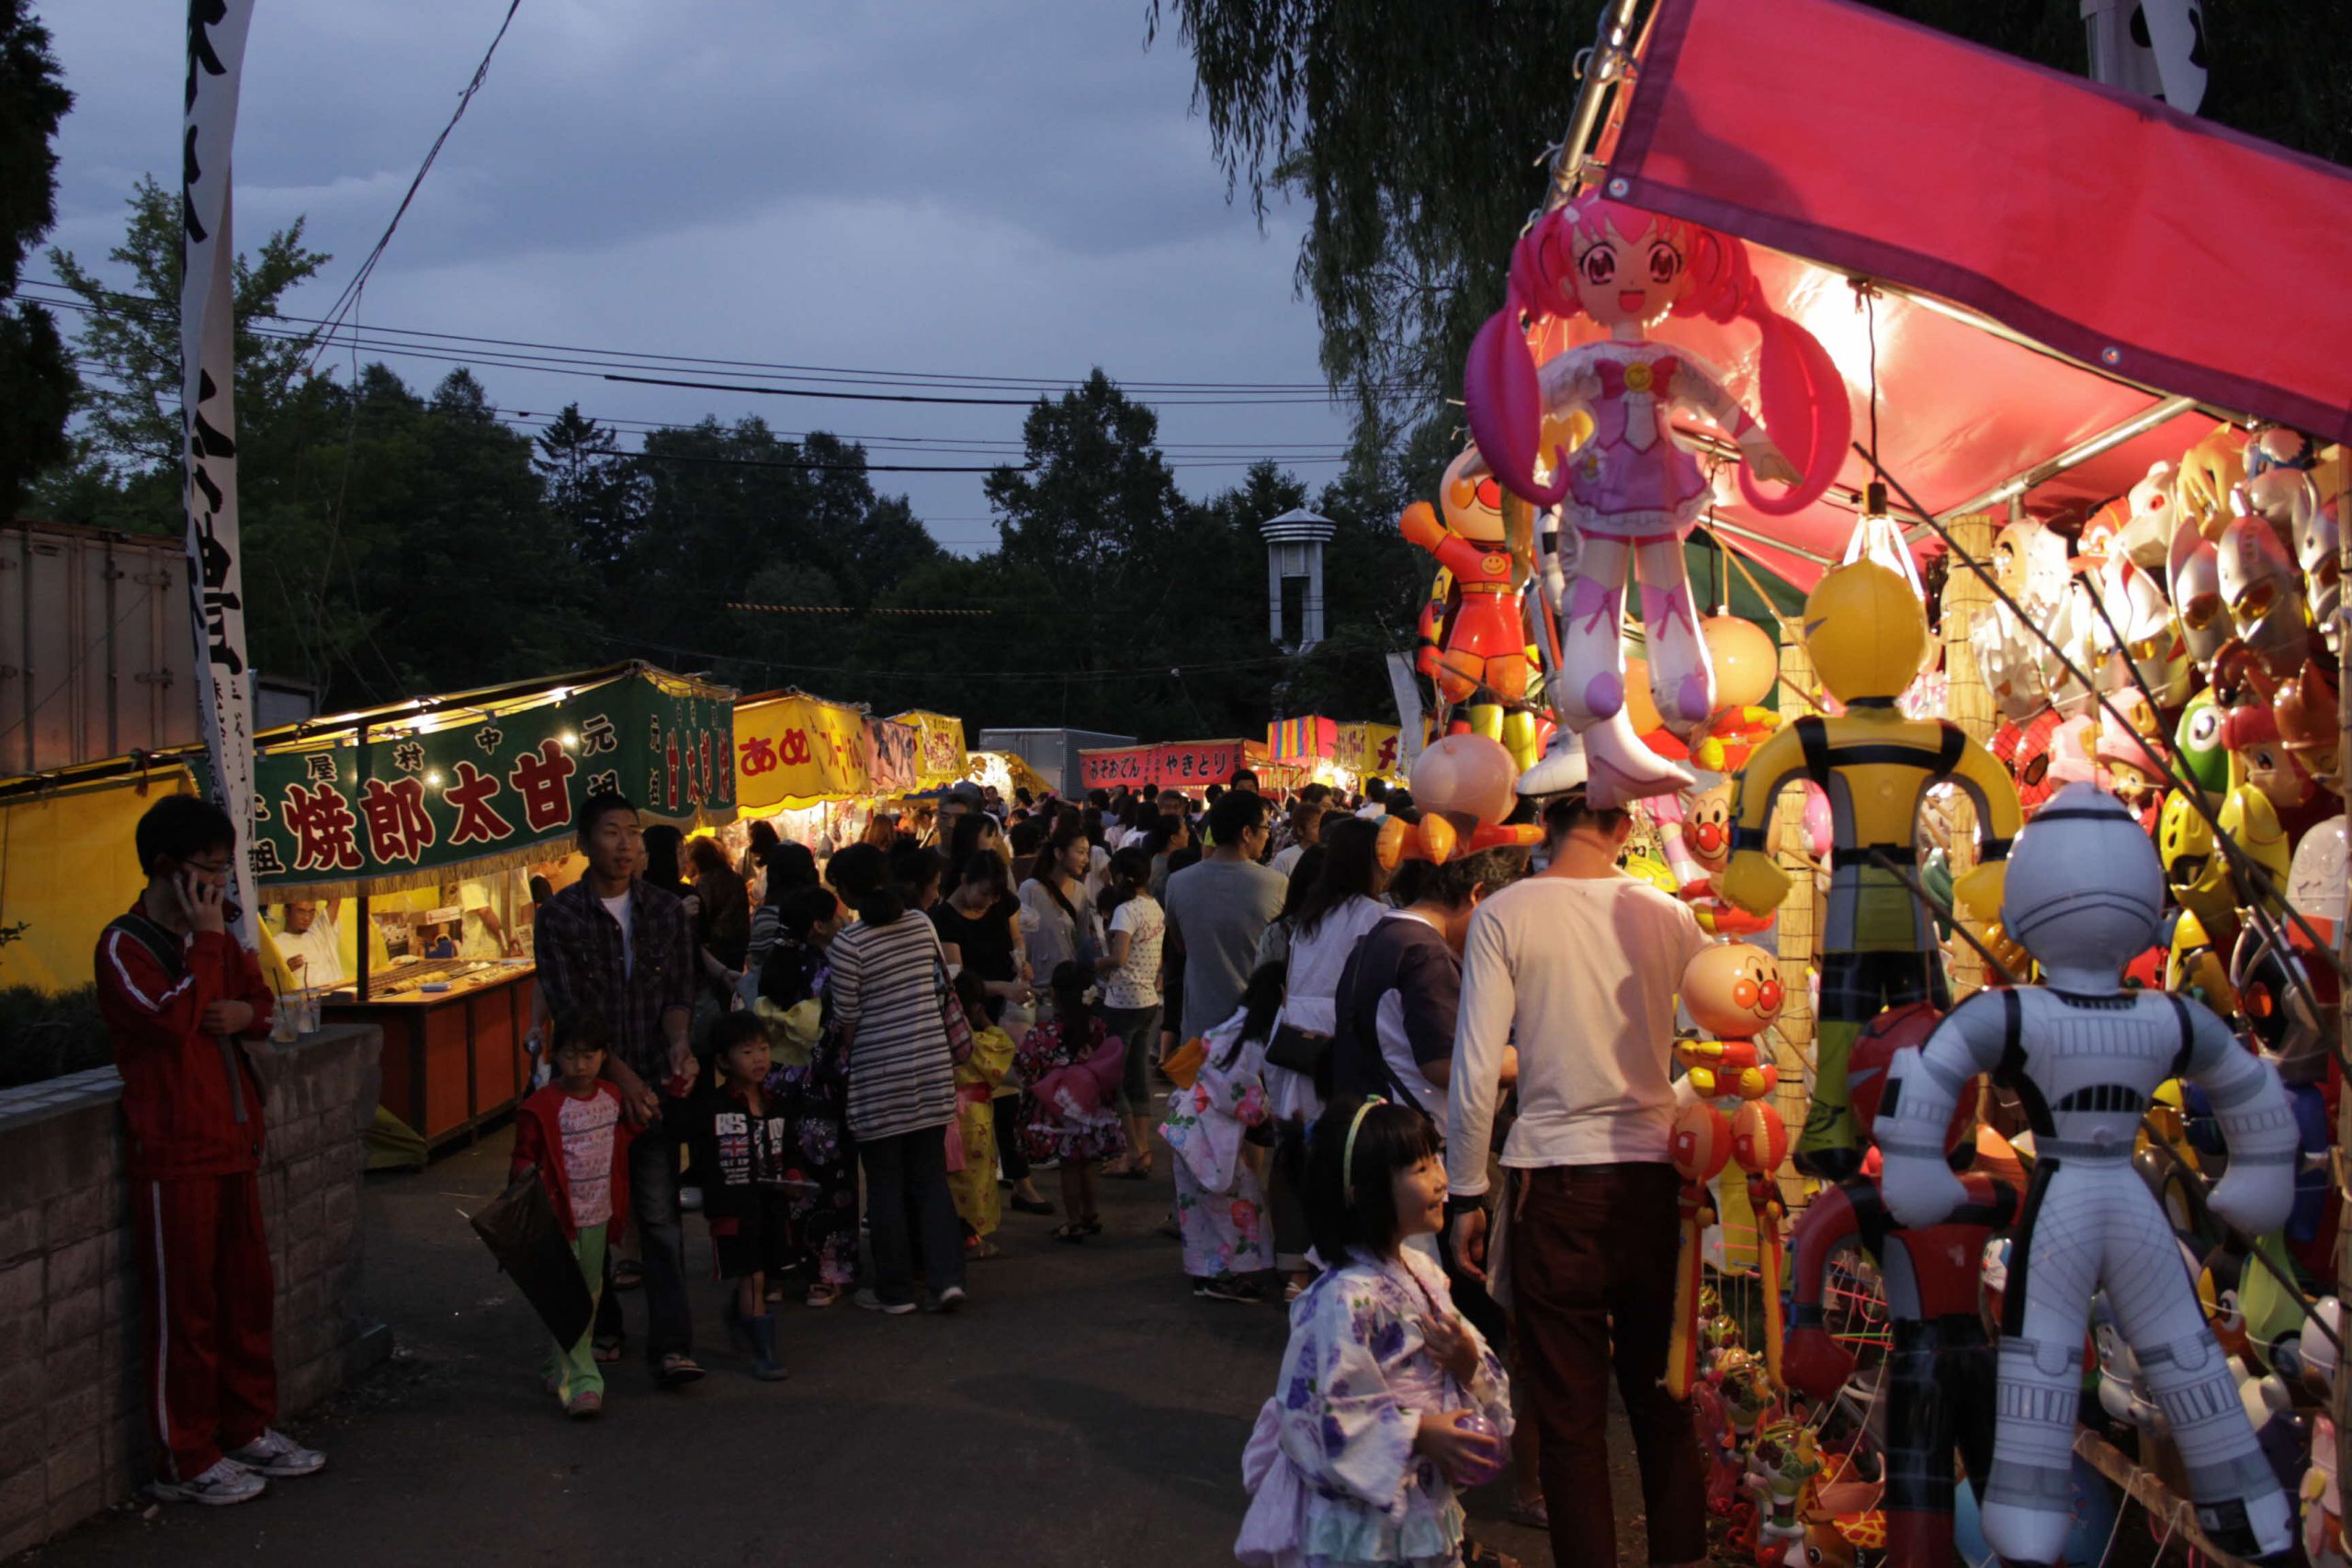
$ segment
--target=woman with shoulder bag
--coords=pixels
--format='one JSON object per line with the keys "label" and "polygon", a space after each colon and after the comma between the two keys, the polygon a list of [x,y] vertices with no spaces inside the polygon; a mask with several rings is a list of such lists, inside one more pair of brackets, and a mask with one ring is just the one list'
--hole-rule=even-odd
{"label": "woman with shoulder bag", "polygon": [[1301,1197],[1306,1129],[1320,1115],[1329,1082],[1329,1051],[1336,1022],[1336,993],[1348,959],[1360,939],[1388,908],[1383,896],[1388,877],[1376,858],[1378,825],[1348,818],[1332,824],[1321,837],[1321,870],[1297,906],[1291,926],[1285,998],[1266,1053],[1265,1086],[1279,1134],[1271,1187],[1277,1264],[1288,1280],[1288,1294],[1294,1297],[1308,1280],[1306,1217]]}

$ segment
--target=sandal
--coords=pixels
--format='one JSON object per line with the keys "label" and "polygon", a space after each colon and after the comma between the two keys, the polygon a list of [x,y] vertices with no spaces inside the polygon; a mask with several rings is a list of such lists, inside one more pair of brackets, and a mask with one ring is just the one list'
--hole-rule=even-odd
{"label": "sandal", "polygon": [[625,1352],[626,1341],[624,1337],[616,1337],[609,1338],[599,1338],[593,1343],[592,1351],[594,1359],[597,1364],[607,1365],[616,1364],[621,1360]]}
{"label": "sandal", "polygon": [[805,1305],[813,1309],[829,1308],[837,1303],[842,1293],[841,1287],[831,1283],[820,1282],[810,1286],[805,1299]]}
{"label": "sandal", "polygon": [[1078,1227],[1083,1235],[1091,1236],[1102,1234],[1103,1227],[1099,1214],[1092,1214],[1078,1223]]}
{"label": "sandal", "polygon": [[1049,1216],[1055,1213],[1053,1203],[1041,1198],[1034,1200],[1024,1199],[1015,1196],[1010,1200],[1010,1206],[1017,1212],[1038,1215]]}
{"label": "sandal", "polygon": [[637,1259],[623,1259],[615,1265],[613,1272],[613,1288],[616,1290],[628,1290],[641,1287],[645,1274],[641,1261]]}
{"label": "sandal", "polygon": [[1108,1177],[1114,1179],[1136,1181],[1148,1180],[1152,1174],[1150,1166],[1146,1164],[1139,1167],[1128,1167],[1103,1173]]}
{"label": "sandal", "polygon": [[1510,1522],[1533,1529],[1549,1531],[1548,1503],[1540,1495],[1532,1499],[1516,1499],[1506,1511],[1505,1517]]}
{"label": "sandal", "polygon": [[698,1381],[706,1375],[705,1371],[688,1355],[673,1353],[662,1357],[655,1371],[656,1382],[664,1389],[676,1389]]}
{"label": "sandal", "polygon": [[1080,1244],[1091,1233],[1082,1224],[1072,1222],[1057,1226],[1052,1234],[1055,1241],[1071,1244]]}
{"label": "sandal", "polygon": [[1002,1250],[989,1240],[980,1237],[975,1237],[967,1245],[966,1255],[968,1259],[983,1260],[1002,1257]]}

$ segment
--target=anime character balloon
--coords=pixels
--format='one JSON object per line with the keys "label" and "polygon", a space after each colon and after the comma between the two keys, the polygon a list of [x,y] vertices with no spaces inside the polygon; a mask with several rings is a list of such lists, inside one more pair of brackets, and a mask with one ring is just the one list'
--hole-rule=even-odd
{"label": "anime character balloon", "polygon": [[2136,1130],[2156,1085],[2175,1075],[2204,1087],[2229,1147],[2228,1170],[2210,1194],[2210,1208],[2251,1235],[2282,1224],[2291,1204],[2299,1133],[2275,1069],[2242,1048],[2222,1021],[2193,1000],[2120,986],[2121,966],[2153,942],[2163,909],[2163,874],[2153,846],[2119,803],[2089,784],[2066,788],[2022,832],[2005,886],[2003,921],[2042,965],[2047,987],[1983,990],[1955,1009],[1918,1051],[1900,1053],[1875,1132],[1884,1160],[1881,1184],[1890,1212],[1909,1227],[1941,1223],[1967,1196],[1944,1159],[1947,1125],[1962,1086],[1984,1070],[2020,1094],[2040,1151],[2031,1201],[2014,1247],[2023,1272],[2006,1295],[1997,1358],[2000,1415],[1982,1521],[1986,1540],[2009,1562],[2058,1562],[2073,1526],[2069,1492],[2085,1326],[2095,1293],[2103,1289],[2156,1401],[2167,1413],[2200,1524],[2222,1550],[2246,1560],[2286,1550],[2291,1534],[2289,1504],[2260,1451],[2164,1211],[2132,1167]]}
{"label": "anime character balloon", "polygon": [[[1674,438],[1668,416],[1678,405],[1702,415],[1736,440],[1744,457],[1739,485],[1752,508],[1782,516],[1811,503],[1826,487],[1845,457],[1851,416],[1845,382],[1818,342],[1766,301],[1738,240],[1587,193],[1537,220],[1514,247],[1507,304],[1481,328],[1468,358],[1464,401],[1474,437],[1503,487],[1544,507],[1560,506],[1577,540],[1577,571],[1558,606],[1561,644],[1555,709],[1581,739],[1590,798],[1607,807],[1689,786],[1690,775],[1641,745],[1626,717],[1622,615],[1628,573],[1639,572],[1654,694],[1669,726],[1688,738],[1707,723],[1714,707],[1713,681],[1685,570],[1681,542],[1713,494],[1693,457]],[[1755,321],[1762,335],[1760,378],[1765,422],[1759,424],[1700,361],[1646,334],[1669,314]],[[1609,331],[1609,337],[1560,354],[1537,371],[1522,322],[1582,314]],[[1577,449],[1539,450],[1544,418],[1578,407],[1590,413],[1594,434]],[[1558,789],[1574,763],[1558,745],[1521,784],[1527,795]],[[1758,477],[1793,487],[1776,497],[1758,490]]]}
{"label": "anime character balloon", "polygon": [[1448,582],[1442,603],[1433,588],[1430,622],[1419,661],[1420,671],[1432,682],[1443,710],[1469,703],[1473,730],[1503,742],[1521,768],[1535,761],[1535,719],[1528,708],[1529,664],[1521,603],[1521,574],[1510,548],[1498,488],[1474,447],[1455,457],[1438,487],[1442,512],[1418,501],[1406,508],[1399,525],[1405,538],[1434,557]]}

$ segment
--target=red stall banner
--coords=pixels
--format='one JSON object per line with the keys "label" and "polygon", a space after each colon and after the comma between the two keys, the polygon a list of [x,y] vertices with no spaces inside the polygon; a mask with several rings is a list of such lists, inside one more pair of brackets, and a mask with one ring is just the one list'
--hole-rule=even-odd
{"label": "red stall banner", "polygon": [[1145,746],[1080,751],[1081,787],[1088,790],[1098,788],[1112,789],[1123,784],[1134,787],[1158,779],[1155,761],[1160,749],[1157,746]]}
{"label": "red stall banner", "polygon": [[1187,789],[1228,783],[1242,765],[1246,743],[1238,739],[1213,739],[1080,751],[1082,788],[1137,787],[1148,784],[1165,788]]}

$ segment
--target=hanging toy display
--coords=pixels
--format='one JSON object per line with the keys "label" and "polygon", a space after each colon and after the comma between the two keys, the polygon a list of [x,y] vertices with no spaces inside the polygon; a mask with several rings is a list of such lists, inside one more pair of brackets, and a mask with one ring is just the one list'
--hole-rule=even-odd
{"label": "hanging toy display", "polygon": [[1668,860],[1679,881],[1674,894],[1690,906],[1703,930],[1713,936],[1744,939],[1771,929],[1773,917],[1753,915],[1724,901],[1714,885],[1729,861],[1732,846],[1731,821],[1736,785],[1729,779],[1696,791],[1680,801],[1679,821],[1661,811],[1668,844]]}
{"label": "hanging toy display", "polygon": [[1984,837],[1977,848],[1982,863],[1955,882],[1954,899],[1963,918],[1989,918],[1998,906],[2005,861],[2020,822],[2017,791],[2008,774],[1987,750],[1949,720],[1904,718],[1894,701],[1918,669],[1928,633],[1923,610],[1900,575],[1862,560],[1827,571],[1805,602],[1804,642],[1824,687],[1848,709],[1839,716],[1802,716],[1760,747],[1739,775],[1733,859],[1718,884],[1725,899],[1755,914],[1770,913],[1786,897],[1790,880],[1766,852],[1765,828],[1781,789],[1806,779],[1827,790],[1833,818],[1830,891],[1822,931],[1816,1067],[1812,1104],[1795,1151],[1799,1169],[1833,1181],[1853,1172],[1861,1157],[1848,1101],[1847,1055],[1862,1027],[1885,1008],[1946,998],[1945,979],[1932,925],[1902,876],[1877,863],[1879,853],[1904,869],[1916,864],[1915,829],[1927,790],[1940,782],[1954,784],[1973,800]]}
{"label": "hanging toy display", "polygon": [[1735,942],[1703,948],[1686,966],[1679,989],[1683,1004],[1706,1038],[1679,1042],[1674,1052],[1688,1070],[1680,1087],[1671,1149],[1678,1171],[1685,1179],[1683,1250],[1667,1381],[1678,1399],[1687,1393],[1695,1367],[1702,1273],[1701,1247],[1706,1224],[1699,1216],[1712,1213],[1704,1187],[1735,1160],[1746,1176],[1747,1199],[1757,1224],[1767,1373],[1776,1385],[1781,1382],[1781,1249],[1779,1226],[1786,1210],[1773,1178],[1787,1152],[1787,1132],[1768,1099],[1780,1077],[1759,1038],[1777,1020],[1786,997],[1774,955],[1752,944]]}
{"label": "hanging toy display", "polygon": [[1399,525],[1405,538],[1436,558],[1442,581],[1432,589],[1429,626],[1418,666],[1436,689],[1441,733],[1449,709],[1467,704],[1473,731],[1503,743],[1521,770],[1535,760],[1535,718],[1529,706],[1530,671],[1521,603],[1522,571],[1509,545],[1499,489],[1474,446],[1453,458],[1439,486],[1440,510],[1417,501],[1406,509]]}
{"label": "hanging toy display", "polygon": [[2011,1562],[2057,1562],[2074,1526],[2069,1504],[2084,1331],[2094,1294],[2104,1289],[2152,1393],[2166,1411],[2201,1528],[2221,1550],[2249,1559],[2285,1550],[2291,1531],[2288,1504],[2256,1445],[2232,1378],[2203,1319],[2165,1215],[2131,1165],[2138,1121],[2157,1084],[2176,1075],[2205,1089],[2229,1148],[2229,1169],[2207,1198],[2211,1209],[2251,1235],[2282,1224],[2292,1199],[2297,1132],[2275,1070],[2240,1047],[2224,1022],[2192,1000],[2120,987],[2120,967],[2152,942],[2163,910],[2164,875],[2146,837],[2114,798],[2080,784],[2063,791],[2023,833],[2004,888],[2003,923],[2042,965],[2045,987],[1980,991],[1950,1014],[1920,1050],[1897,1054],[1890,1105],[1876,1122],[1886,1205],[1903,1225],[1940,1224],[1968,1195],[1944,1160],[1949,1120],[1968,1079],[1988,1069],[2025,1104],[2039,1152],[2032,1196],[2018,1235],[1998,1350],[1999,1419],[1982,1518],[1985,1540]]}
{"label": "hanging toy display", "polygon": [[[1715,713],[1714,684],[1687,578],[1681,543],[1713,495],[1694,457],[1674,435],[1668,415],[1679,406],[1704,417],[1736,441],[1744,458],[1739,482],[1749,506],[1773,516],[1792,513],[1821,496],[1844,460],[1852,418],[1846,384],[1819,342],[1769,304],[1740,241],[1588,192],[1536,220],[1514,247],[1506,304],[1478,333],[1466,364],[1465,407],[1474,438],[1504,488],[1544,507],[1559,507],[1576,537],[1576,574],[1556,607],[1561,646],[1554,707],[1583,744],[1579,761],[1558,744],[1521,779],[1521,792],[1538,795],[1568,786],[1568,771],[1581,767],[1593,803],[1606,807],[1689,786],[1689,774],[1643,746],[1627,718],[1622,612],[1629,576],[1639,575],[1653,692],[1670,728],[1689,740]],[[1762,424],[1693,356],[1647,336],[1668,314],[1754,321],[1761,334]],[[1609,334],[1560,355],[1538,369],[1527,344],[1529,325],[1585,315]],[[1577,408],[1592,417],[1593,434],[1577,450],[1542,446],[1545,419]],[[1758,488],[1758,478],[1794,487],[1775,497]]]}
{"label": "hanging toy display", "polygon": [[1445,735],[1429,746],[1414,762],[1409,777],[1411,793],[1421,816],[1417,823],[1392,815],[1383,820],[1374,852],[1381,865],[1391,870],[1408,859],[1439,863],[1496,847],[1527,848],[1542,842],[1543,829],[1536,824],[1506,825],[1501,821],[1518,804],[1512,786],[1518,769],[1501,742],[1477,733]]}
{"label": "hanging toy display", "polygon": [[[1825,1404],[1835,1399],[1855,1370],[1854,1354],[1829,1335],[1825,1308],[1833,1260],[1845,1244],[1859,1241],[1885,1280],[1891,1339],[1879,1392],[1885,1409],[1884,1467],[1888,1562],[1897,1568],[1947,1568],[1951,1562],[1955,1452],[1980,1495],[1991,1466],[1995,1404],[1994,1355],[1979,1311],[1980,1263],[1991,1236],[2016,1223],[2021,1196],[2017,1188],[1979,1168],[1962,1173],[1965,1199],[1933,1226],[1917,1229],[1897,1225],[1874,1179],[1856,1175],[1825,1190],[1809,1204],[1791,1236],[1792,1312],[1782,1366],[1790,1388]],[[1896,1054],[1924,1043],[1942,1016],[1924,1003],[1881,1014],[1857,1042],[1848,1067],[1856,1120],[1867,1134],[1885,1106],[1886,1074]],[[1948,1162],[1974,1154],[1978,1094],[1973,1082],[1958,1098],[1943,1134]]]}

